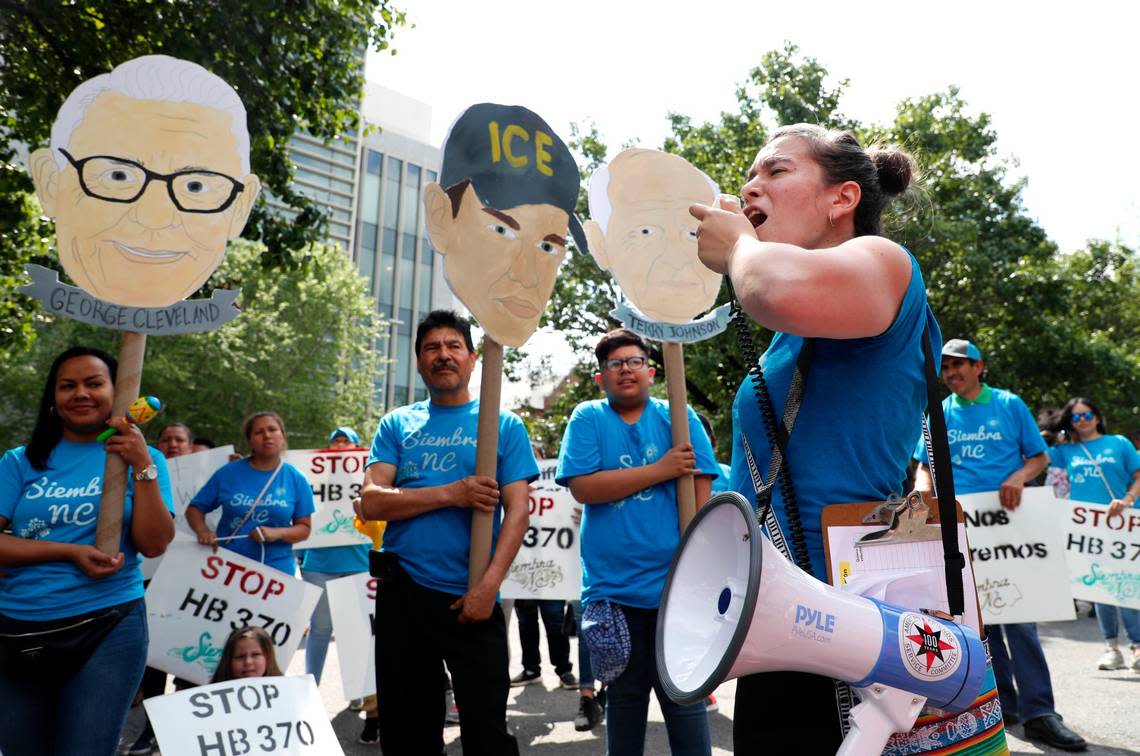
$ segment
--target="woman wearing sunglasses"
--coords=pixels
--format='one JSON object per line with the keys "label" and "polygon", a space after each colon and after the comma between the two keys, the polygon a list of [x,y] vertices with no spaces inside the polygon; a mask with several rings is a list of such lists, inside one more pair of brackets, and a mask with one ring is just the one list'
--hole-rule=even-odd
{"label": "woman wearing sunglasses", "polygon": [[[1052,465],[1066,469],[1071,484],[1070,497],[1075,500],[1109,505],[1109,517],[1118,515],[1126,508],[1135,506],[1140,493],[1140,455],[1128,439],[1119,435],[1107,435],[1104,417],[1091,401],[1081,396],[1070,400],[1063,409],[1059,429],[1065,432],[1070,442],[1052,447],[1049,451]],[[1107,648],[1096,666],[1101,670],[1117,670],[1127,665],[1117,645],[1118,623],[1122,620],[1131,645],[1130,667],[1140,674],[1140,610],[1095,603],[1097,619],[1106,638]]]}

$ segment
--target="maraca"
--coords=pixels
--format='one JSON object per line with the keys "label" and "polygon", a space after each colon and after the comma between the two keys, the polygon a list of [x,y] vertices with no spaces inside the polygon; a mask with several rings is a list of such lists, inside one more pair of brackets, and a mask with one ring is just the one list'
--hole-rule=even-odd
{"label": "maraca", "polygon": [[[137,425],[142,425],[155,417],[162,408],[160,400],[153,396],[144,396],[137,399],[129,405],[126,419]],[[97,441],[105,441],[118,432],[116,428],[110,426],[97,437]]]}
{"label": "maraca", "polygon": [[373,543],[373,549],[378,550],[382,546],[383,534],[386,528],[386,522],[373,520],[365,521],[354,515],[353,524],[356,530],[371,539]]}

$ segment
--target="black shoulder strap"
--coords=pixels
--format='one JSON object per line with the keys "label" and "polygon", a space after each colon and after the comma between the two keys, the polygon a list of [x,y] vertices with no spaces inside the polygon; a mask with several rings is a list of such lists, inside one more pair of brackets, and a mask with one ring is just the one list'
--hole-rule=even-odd
{"label": "black shoulder strap", "polygon": [[928,415],[923,422],[923,432],[934,491],[939,503],[940,528],[944,554],[946,586],[950,613],[956,616],[964,615],[964,598],[962,576],[966,561],[960,550],[958,539],[956,499],[945,419],[941,403],[936,390],[937,380],[928,327],[923,333],[923,348],[928,400]]}

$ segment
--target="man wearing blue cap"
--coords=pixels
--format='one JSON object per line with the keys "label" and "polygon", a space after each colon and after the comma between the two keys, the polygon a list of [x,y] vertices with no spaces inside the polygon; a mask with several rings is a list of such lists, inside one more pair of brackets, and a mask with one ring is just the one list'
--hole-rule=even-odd
{"label": "man wearing blue cap", "polygon": [[[964,494],[998,490],[1001,507],[1013,511],[1019,506],[1024,485],[1042,472],[1048,463],[1047,449],[1032,415],[1020,396],[1005,390],[991,387],[981,381],[986,367],[978,347],[965,339],[947,340],[942,350],[941,377],[952,393],[943,402],[955,489]],[[1083,738],[1066,727],[1055,710],[1051,678],[1034,622],[986,626],[1003,715],[1008,725],[1025,722],[1025,737],[1065,750],[1084,750],[1088,746]],[[925,492],[933,489],[924,441],[920,440],[913,456],[919,463],[914,487]]]}

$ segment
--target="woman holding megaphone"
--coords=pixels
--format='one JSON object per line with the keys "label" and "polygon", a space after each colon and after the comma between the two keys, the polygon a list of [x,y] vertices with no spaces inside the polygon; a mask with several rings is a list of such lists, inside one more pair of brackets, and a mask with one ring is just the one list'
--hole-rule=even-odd
{"label": "woman holding megaphone", "polygon": [[[689,210],[699,221],[698,255],[709,269],[728,275],[744,313],[776,333],[761,362],[775,417],[783,417],[796,370],[806,378],[785,461],[770,501],[781,529],[790,536],[792,556],[818,579],[826,580],[821,523],[821,511],[826,504],[884,499],[901,489],[926,402],[922,337],[928,329],[935,355],[941,350],[941,333],[929,308],[921,272],[911,252],[879,234],[886,200],[908,190],[917,171],[915,161],[901,149],[864,149],[852,134],[800,123],[778,129],[758,153],[742,189],[744,203],[723,196],[716,207],[696,205]],[[740,678],[737,689],[734,738],[736,752],[835,753],[843,739],[834,684],[827,678],[802,673],[772,672]],[[769,468],[771,449],[752,373],[740,387],[733,407],[734,435],[731,487],[754,501],[757,485],[746,462],[745,445],[762,473]],[[800,516],[790,518],[786,498],[793,489]],[[791,724],[805,722],[805,713],[817,718],[810,728]]]}

